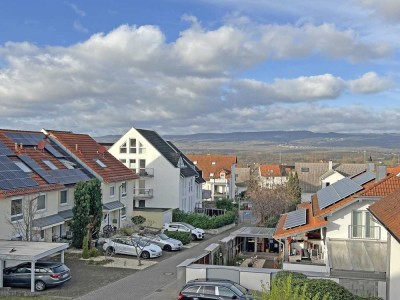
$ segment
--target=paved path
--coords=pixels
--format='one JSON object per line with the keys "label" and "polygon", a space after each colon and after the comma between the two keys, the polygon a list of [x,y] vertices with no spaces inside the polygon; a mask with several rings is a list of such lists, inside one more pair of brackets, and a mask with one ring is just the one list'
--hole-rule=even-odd
{"label": "paved path", "polygon": [[[177,299],[178,292],[177,289],[176,266],[186,259],[196,257],[203,253],[205,248],[212,243],[214,243],[226,236],[231,232],[237,230],[237,226],[219,235],[214,236],[200,243],[196,246],[181,252],[144,270],[135,273],[117,281],[107,285],[79,298],[81,300],[113,299],[124,300],[122,299],[137,300],[155,300],[159,299],[166,300],[170,300]],[[104,272],[108,272],[105,268]]]}

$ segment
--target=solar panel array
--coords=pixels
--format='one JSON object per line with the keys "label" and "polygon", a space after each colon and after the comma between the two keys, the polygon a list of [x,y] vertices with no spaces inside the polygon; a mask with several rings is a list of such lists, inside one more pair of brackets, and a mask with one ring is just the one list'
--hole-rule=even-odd
{"label": "solar panel array", "polygon": [[31,168],[41,177],[48,183],[51,184],[55,184],[59,182],[46,171],[39,166],[35,161],[28,156],[26,155],[19,155],[18,157],[26,164]]}
{"label": "solar panel array", "polygon": [[46,144],[45,149],[53,155],[54,157],[59,158],[63,158],[66,156],[62,154],[51,145],[50,144]]}
{"label": "solar panel array", "polygon": [[9,149],[4,143],[0,142],[0,156],[3,155],[10,156],[14,155],[14,152]]}
{"label": "solar panel array", "polygon": [[367,171],[351,179],[355,182],[361,185],[365,184],[365,183],[370,181],[376,178],[376,177],[375,173],[371,172],[372,171]]}
{"label": "solar panel array", "polygon": [[6,156],[0,156],[0,189],[6,190],[10,190],[20,188],[24,188],[38,186],[38,184],[26,173],[19,168],[11,159]]}
{"label": "solar panel array", "polygon": [[50,174],[57,179],[60,183],[65,184],[74,184],[80,181],[85,181],[90,179],[90,177],[85,174],[82,170],[78,169],[60,169],[58,170],[53,170],[49,171]]}
{"label": "solar panel array", "polygon": [[287,229],[304,225],[306,224],[306,214],[307,210],[304,208],[303,208],[287,213],[285,222],[283,228],[286,229]]}
{"label": "solar panel array", "polygon": [[363,189],[361,185],[351,179],[346,177],[336,182],[329,186],[322,189],[317,192],[318,201],[320,209],[323,209],[351,195]]}
{"label": "solar panel array", "polygon": [[45,135],[40,133],[32,133],[14,132],[5,132],[5,133],[9,138],[13,140],[14,143],[22,144],[28,146],[36,146],[39,142],[41,140],[45,138]]}

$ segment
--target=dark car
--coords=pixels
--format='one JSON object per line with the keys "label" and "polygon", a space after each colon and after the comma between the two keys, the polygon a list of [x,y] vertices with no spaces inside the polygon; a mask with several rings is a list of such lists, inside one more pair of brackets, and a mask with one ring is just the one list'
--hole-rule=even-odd
{"label": "dark car", "polygon": [[[59,262],[51,262],[39,261],[35,263],[35,291],[42,291],[49,287],[50,287],[62,284],[71,279],[70,269],[64,264]],[[23,263],[13,267],[5,268],[4,271],[3,280],[4,286],[27,287],[31,287],[31,263]]]}
{"label": "dark car", "polygon": [[234,282],[229,280],[211,279],[197,279],[188,282],[182,289],[178,297],[179,300],[191,300],[196,299],[200,300],[211,299],[244,299],[253,300],[254,298],[249,294],[249,290],[238,284]]}

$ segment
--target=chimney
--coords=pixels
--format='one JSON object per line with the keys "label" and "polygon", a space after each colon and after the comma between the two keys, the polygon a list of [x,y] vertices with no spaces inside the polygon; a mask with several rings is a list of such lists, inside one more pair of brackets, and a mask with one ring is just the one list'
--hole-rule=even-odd
{"label": "chimney", "polygon": [[14,143],[15,152],[18,152],[19,151],[18,147],[18,143]]}
{"label": "chimney", "polygon": [[333,166],[333,165],[332,161],[329,161],[328,163],[329,167],[329,171],[332,170]]}
{"label": "chimney", "polygon": [[374,172],[375,170],[375,164],[373,162],[369,162],[367,165],[367,171]]}
{"label": "chimney", "polygon": [[23,149],[23,145],[24,144],[20,143],[20,148],[21,152]]}
{"label": "chimney", "polygon": [[78,144],[75,144],[75,150],[78,151]]}
{"label": "chimney", "polygon": [[379,165],[378,167],[377,165],[376,178],[376,182],[380,181],[381,180],[387,176],[387,169],[386,165]]}

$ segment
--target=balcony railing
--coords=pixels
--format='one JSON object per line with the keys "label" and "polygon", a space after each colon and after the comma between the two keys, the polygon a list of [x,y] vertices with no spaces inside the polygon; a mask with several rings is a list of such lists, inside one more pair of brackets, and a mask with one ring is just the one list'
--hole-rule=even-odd
{"label": "balcony railing", "polygon": [[378,226],[355,225],[354,225],[349,225],[349,238],[354,239],[374,239],[379,240],[381,236],[381,228]]}
{"label": "balcony railing", "polygon": [[134,196],[133,194],[134,199],[141,198],[153,198],[153,189],[143,189],[137,188],[139,189],[134,189]]}
{"label": "balcony railing", "polygon": [[142,168],[134,170],[136,174],[140,176],[141,177],[154,177],[154,168]]}

